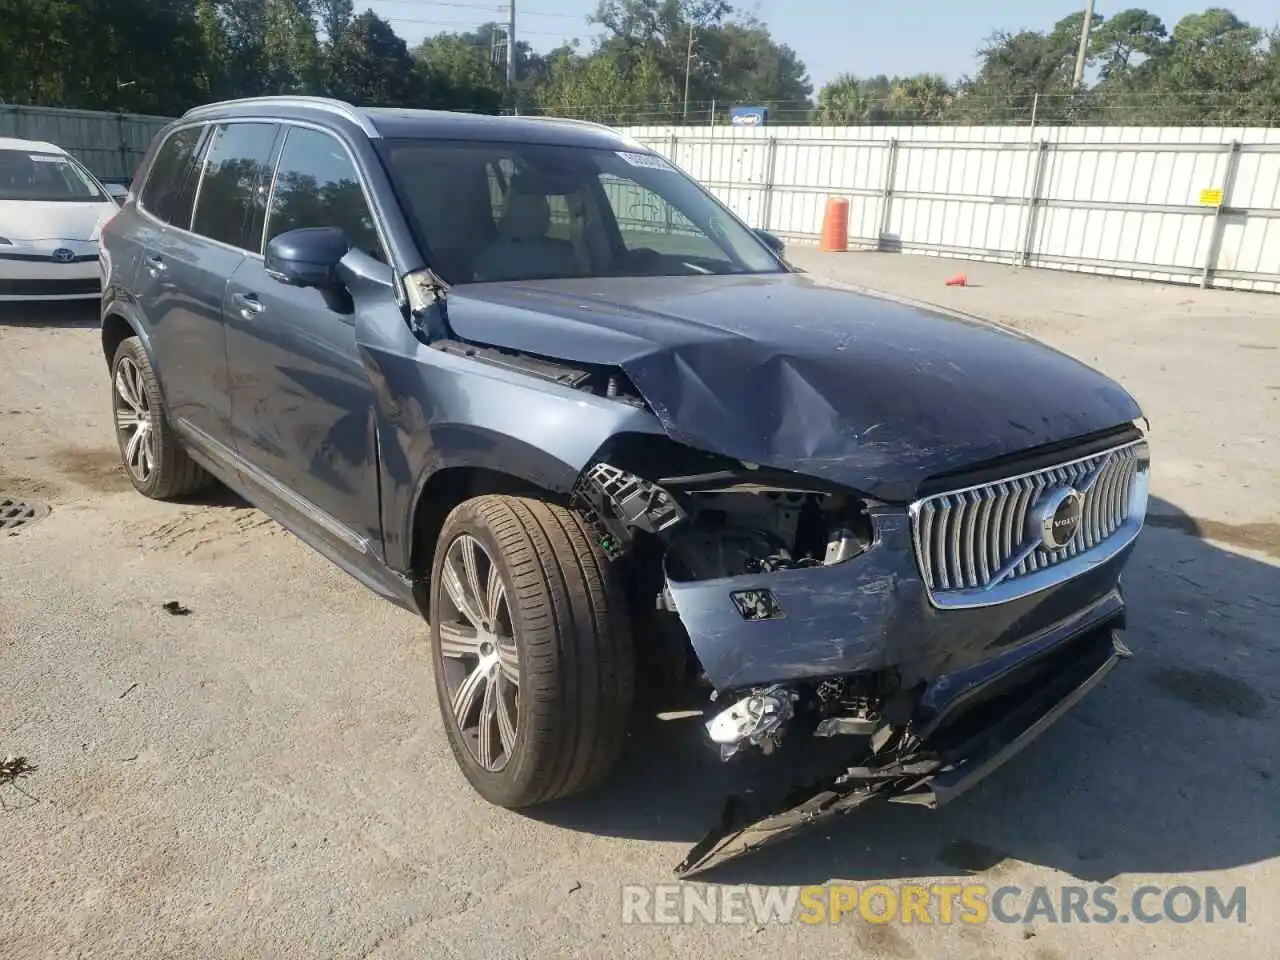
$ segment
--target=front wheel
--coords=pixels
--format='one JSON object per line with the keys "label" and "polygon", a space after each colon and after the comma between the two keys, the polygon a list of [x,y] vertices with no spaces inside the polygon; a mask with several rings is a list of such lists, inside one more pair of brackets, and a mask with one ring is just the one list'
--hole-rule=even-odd
{"label": "front wheel", "polygon": [[599,783],[613,768],[624,744],[634,700],[634,668],[631,629],[625,599],[605,559],[579,515],[562,507],[527,498],[488,495],[464,502],[446,518],[436,549],[431,582],[431,641],[438,700],[451,748],[468,781],[488,802],[515,809],[579,792]]}

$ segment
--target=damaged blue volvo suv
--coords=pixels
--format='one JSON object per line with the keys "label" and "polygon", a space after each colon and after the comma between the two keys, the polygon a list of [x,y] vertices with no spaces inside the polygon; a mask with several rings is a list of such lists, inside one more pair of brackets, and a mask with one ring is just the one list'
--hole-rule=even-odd
{"label": "damaged blue volvo suv", "polygon": [[121,457],[138,492],[157,499],[191,496],[215,479],[239,492],[371,589],[426,618],[442,719],[460,769],[486,800],[515,809],[579,792],[605,778],[620,754],[639,692],[701,686],[708,744],[726,761],[744,752],[836,747],[840,764],[755,810],[730,798],[720,822],[676,870],[686,875],[873,799],[938,806],[972,785],[1039,734],[1126,656],[1121,573],[1146,517],[1149,460],[1146,421],[1129,393],[1091,368],[1013,331],[936,308],[817,281],[787,266],[779,239],[752,229],[664,158],[610,129],[581,122],[368,108],[318,98],[273,97],[219,103],[194,109],[157,136],[121,210],[102,232],[102,338]]}

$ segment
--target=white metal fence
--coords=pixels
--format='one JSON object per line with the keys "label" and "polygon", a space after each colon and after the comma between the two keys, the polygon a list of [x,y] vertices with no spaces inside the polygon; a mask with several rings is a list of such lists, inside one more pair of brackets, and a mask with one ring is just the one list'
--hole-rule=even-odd
{"label": "white metal fence", "polygon": [[817,240],[827,196],[850,198],[849,246],[958,257],[1209,286],[1280,292],[1280,128],[988,127],[857,127],[632,127],[624,132],[659,151],[707,186],[749,223],[794,241]]}

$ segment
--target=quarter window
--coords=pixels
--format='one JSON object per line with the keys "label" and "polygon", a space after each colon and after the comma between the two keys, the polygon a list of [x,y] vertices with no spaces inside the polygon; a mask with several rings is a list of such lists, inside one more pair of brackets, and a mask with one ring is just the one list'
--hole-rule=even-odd
{"label": "quarter window", "polygon": [[359,174],[344,146],[332,135],[299,127],[289,129],[278,166],[267,224],[267,242],[281,234],[295,229],[317,227],[339,227],[344,231],[351,247],[385,261],[371,212],[360,184]]}
{"label": "quarter window", "polygon": [[266,188],[270,178],[270,162],[278,126],[268,123],[230,123],[213,128],[191,228],[196,233],[247,251],[258,252],[261,247],[261,217],[254,214],[265,205]]}
{"label": "quarter window", "polygon": [[151,214],[162,221],[186,228],[190,225],[195,191],[198,178],[195,161],[205,127],[195,126],[176,130],[161,145],[152,164],[140,197],[142,206]]}

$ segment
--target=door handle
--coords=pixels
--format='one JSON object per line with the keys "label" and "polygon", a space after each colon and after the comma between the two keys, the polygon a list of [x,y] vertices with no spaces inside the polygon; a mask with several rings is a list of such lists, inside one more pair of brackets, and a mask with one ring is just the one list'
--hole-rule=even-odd
{"label": "door handle", "polygon": [[252,320],[264,310],[265,306],[255,293],[238,293],[233,296],[233,301],[236,305],[241,316],[246,320]]}
{"label": "door handle", "polygon": [[157,278],[167,270],[167,266],[161,256],[154,255],[146,258],[146,268],[152,277]]}

